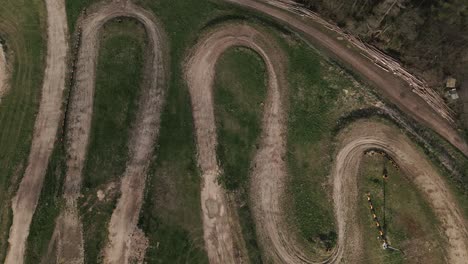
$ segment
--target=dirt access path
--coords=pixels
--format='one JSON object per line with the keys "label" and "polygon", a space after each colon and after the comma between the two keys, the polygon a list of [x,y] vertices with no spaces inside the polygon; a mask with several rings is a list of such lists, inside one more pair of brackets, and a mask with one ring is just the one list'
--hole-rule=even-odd
{"label": "dirt access path", "polygon": [[82,229],[77,205],[82,181],[82,172],[85,160],[91,126],[96,69],[100,30],[105,23],[116,17],[130,17],[136,19],[144,25],[149,39],[150,56],[146,62],[144,71],[145,75],[136,120],[133,126],[129,143],[129,158],[121,185],[121,196],[110,220],[108,242],[104,251],[104,263],[128,263],[130,257],[134,256],[133,251],[142,252],[144,257],[145,245],[135,245],[132,236],[142,233],[136,227],[142,201],[146,178],[146,171],[149,165],[158,133],[160,122],[160,114],[163,103],[166,76],[163,32],[153,16],[148,12],[127,1],[115,1],[88,11],[89,15],[80,23],[82,30],[80,49],[78,55],[76,77],[77,83],[72,92],[69,114],[69,123],[67,129],[68,152],[67,171],[64,186],[64,196],[66,204],[57,221],[54,234],[57,240],[50,243],[57,243],[57,263],[84,263],[83,238]]}
{"label": "dirt access path", "polygon": [[269,4],[269,1],[249,0],[224,0],[224,1],[236,4],[268,15],[298,32],[314,45],[324,50],[333,57],[338,59],[358,73],[381,91],[383,95],[404,112],[431,128],[443,137],[467,156],[468,156],[468,145],[449,122],[436,113],[421,97],[412,92],[412,89],[399,78],[392,74],[381,69],[365,57],[346,47],[346,42],[338,40],[331,34],[326,33],[327,29],[320,25],[313,23],[310,19],[291,12],[288,10],[282,10]]}
{"label": "dirt access path", "polygon": [[43,83],[41,100],[38,114],[36,119],[31,147],[27,166],[22,180],[17,193],[12,202],[13,220],[9,236],[9,247],[5,263],[8,264],[19,264],[23,263],[26,243],[33,214],[36,208],[43,183],[48,163],[49,158],[53,149],[58,127],[61,120],[62,113],[61,108],[63,91],[65,87],[66,69],[66,59],[68,48],[67,40],[68,32],[65,7],[63,0],[46,0],[45,2],[47,13],[47,50],[46,65]]}
{"label": "dirt access path", "polygon": [[0,44],[0,102],[1,104],[1,99],[6,92],[7,91],[8,83],[7,85],[8,73],[8,65],[6,59],[5,53],[2,44]]}
{"label": "dirt access path", "polygon": [[228,202],[224,189],[218,182],[218,177],[222,172],[216,157],[216,150],[217,140],[213,102],[213,84],[215,73],[215,65],[221,54],[229,48],[236,46],[244,46],[257,52],[264,59],[269,75],[269,89],[266,103],[264,121],[267,125],[272,121],[273,125],[267,126],[274,131],[263,132],[265,134],[272,133],[276,134],[281,133],[284,128],[275,124],[278,123],[271,120],[283,119],[284,115],[281,110],[280,98],[286,86],[284,75],[285,59],[282,51],[274,45],[274,39],[250,26],[244,25],[224,25],[210,32],[200,40],[187,64],[186,76],[191,96],[198,152],[198,163],[202,172],[202,181],[201,200],[203,215],[204,237],[210,263],[247,263],[248,259],[238,220],[236,213]]}

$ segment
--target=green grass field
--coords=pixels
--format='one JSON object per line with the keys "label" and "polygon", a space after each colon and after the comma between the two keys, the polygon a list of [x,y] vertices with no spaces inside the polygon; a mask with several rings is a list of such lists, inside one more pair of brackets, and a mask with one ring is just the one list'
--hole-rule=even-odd
{"label": "green grass field", "polygon": [[[393,166],[385,156],[378,154],[364,156],[359,175],[359,202],[358,206],[360,222],[362,226],[365,252],[362,263],[444,263],[443,248],[445,241],[437,227],[437,221],[434,214],[415,187],[397,167]],[[370,192],[373,204],[376,210],[376,214],[385,231],[391,246],[402,250],[404,254],[398,251],[383,250],[381,241],[369,208],[366,194]],[[388,177],[385,181],[385,211],[384,208],[383,169],[386,168]]]}
{"label": "green grass field", "polygon": [[99,2],[99,0],[82,0],[76,1],[70,0],[66,0],[65,3],[65,8],[66,6],[68,24],[70,32],[74,32],[76,24],[79,17],[85,9],[93,4]]}
{"label": "green grass field", "polygon": [[263,109],[263,104],[266,94],[267,75],[264,63],[259,55],[245,48],[231,48],[222,55],[217,63],[214,91],[215,107],[215,114],[218,138],[218,144],[217,155],[224,173],[220,179],[222,183],[234,198],[240,219],[241,226],[249,254],[252,263],[261,263],[261,257],[256,240],[255,227],[249,208],[249,190],[250,166],[253,159],[261,131],[261,124]]}
{"label": "green grass field", "polygon": [[33,216],[25,254],[25,263],[32,264],[41,263],[44,256],[50,257],[48,253],[48,248],[55,226],[55,218],[59,215],[62,201],[61,190],[66,171],[66,156],[63,142],[56,144],[56,145],[49,162],[45,178],[45,183],[42,189],[37,208]]}
{"label": "green grass field", "polygon": [[43,2],[38,0],[15,1],[11,0],[4,0],[0,5],[0,38],[6,49],[6,56],[12,72],[9,93],[2,100],[0,104],[0,197],[2,203],[0,207],[0,263],[4,260],[7,248],[7,237],[11,221],[10,201],[16,189],[25,169],[31,143],[33,128],[42,86],[43,69],[45,53],[44,37],[45,33],[45,19]]}
{"label": "green grass field", "polygon": [[334,150],[332,130],[339,116],[363,104],[365,100],[355,100],[361,97],[362,90],[353,83],[352,79],[341,71],[336,66],[326,61],[314,51],[301,42],[297,41],[289,41],[285,48],[289,53],[289,80],[290,84],[289,99],[288,130],[288,150],[287,155],[289,178],[289,182],[286,193],[285,210],[293,213],[289,215],[289,223],[293,229],[297,229],[305,245],[316,258],[328,255],[327,251],[335,246],[337,234],[335,230],[333,210],[328,179],[332,163],[332,154]]}
{"label": "green grass field", "polygon": [[182,65],[189,48],[195,43],[198,33],[203,26],[215,13],[219,12],[215,5],[207,1],[190,0],[186,1],[155,1],[135,1],[155,13],[162,23],[168,36],[171,63],[170,68],[171,76],[169,80],[166,98],[166,106],[162,114],[162,120],[158,142],[155,151],[156,157],[151,166],[146,189],[146,196],[140,218],[139,225],[145,232],[151,242],[146,254],[146,260],[150,263],[208,263],[204,246],[200,202],[200,180],[195,157],[195,147],[192,115],[189,95],[183,75]]}

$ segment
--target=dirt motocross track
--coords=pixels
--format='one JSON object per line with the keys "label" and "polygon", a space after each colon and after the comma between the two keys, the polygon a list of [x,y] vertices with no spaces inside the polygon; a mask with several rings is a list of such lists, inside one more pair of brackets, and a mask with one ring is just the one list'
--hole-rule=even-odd
{"label": "dirt motocross track", "polygon": [[82,27],[81,44],[78,56],[76,78],[77,82],[70,99],[69,122],[67,134],[69,160],[67,162],[67,172],[64,185],[64,196],[66,203],[57,221],[55,233],[57,237],[57,263],[84,263],[84,259],[82,229],[78,213],[77,202],[80,192],[82,176],[91,126],[96,69],[96,62],[99,44],[99,32],[103,25],[110,20],[117,17],[130,17],[136,19],[145,26],[149,41],[150,56],[146,62],[144,71],[145,75],[136,120],[132,127],[131,137],[129,141],[129,159],[121,183],[121,196],[110,220],[108,243],[104,250],[104,263],[127,263],[132,255],[132,250],[141,251],[142,245],[135,245],[132,236],[140,233],[136,226],[142,202],[146,176],[146,171],[153,153],[153,147],[159,131],[160,115],[163,103],[166,74],[163,53],[163,33],[153,16],[130,2],[124,1],[116,1],[90,11],[88,16],[80,23]]}
{"label": "dirt motocross track", "polygon": [[[187,64],[186,75],[192,101],[198,152],[198,162],[202,172],[202,188],[201,199],[206,249],[211,263],[247,263],[248,259],[238,219],[217,179],[222,171],[217,162],[216,153],[217,143],[212,90],[216,61],[225,50],[234,46],[245,46],[259,53],[265,62],[269,76],[267,100],[264,109],[262,138],[259,150],[254,159],[251,190],[252,207],[259,243],[267,261],[278,263],[315,263],[349,261],[359,261],[362,239],[356,223],[357,173],[363,152],[370,148],[379,148],[392,156],[427,199],[441,223],[440,227],[447,240],[446,250],[448,263],[463,263],[468,257],[468,234],[465,220],[449,189],[433,167],[399,131],[381,124],[361,122],[352,125],[341,134],[335,167],[332,172],[333,194],[338,232],[337,246],[328,259],[314,259],[298,244],[296,235],[286,228],[281,199],[287,175],[284,159],[286,148],[286,104],[287,84],[285,76],[286,59],[271,37],[250,26],[244,25],[224,25],[206,34],[200,41]],[[82,230],[77,205],[91,124],[99,29],[110,19],[121,16],[132,17],[138,20],[146,27],[152,55],[146,64],[144,85],[137,118],[129,145],[130,156],[121,186],[121,197],[109,223],[109,239],[104,251],[104,263],[127,263],[132,256],[132,250],[143,246],[131,244],[133,236],[141,234],[136,225],[141,205],[147,168],[158,133],[161,109],[163,104],[166,69],[163,48],[163,34],[151,14],[124,0],[119,0],[89,11],[89,15],[82,23],[83,30],[76,75],[77,84],[73,90],[70,106],[69,124],[67,128],[68,152],[67,171],[64,187],[65,205],[57,221],[54,236],[57,240],[57,263],[84,263]],[[17,193],[12,203],[13,215],[6,264],[22,263],[30,224],[38,201],[61,115],[62,95],[65,84],[68,28],[63,0],[46,0],[48,45],[42,96],[27,167]],[[353,55],[333,39],[308,25],[294,16],[254,1],[244,0],[228,0],[269,14],[307,35],[312,42],[324,47],[350,65],[378,87],[403,110],[409,112],[417,119],[427,124],[467,155],[468,148],[455,131],[423,102],[415,97],[395,78],[377,70],[375,66]]]}
{"label": "dirt motocross track", "polygon": [[243,263],[248,261],[236,214],[227,200],[223,187],[218,184],[217,178],[222,172],[216,157],[217,138],[213,105],[213,93],[212,88],[216,62],[220,55],[227,49],[234,46],[245,46],[257,52],[264,59],[269,75],[267,102],[264,109],[262,140],[254,160],[251,187],[252,211],[255,219],[258,239],[267,263],[334,263],[360,261],[362,240],[356,220],[357,188],[357,178],[360,161],[365,150],[372,148],[377,148],[387,152],[396,161],[425,196],[434,210],[441,223],[441,227],[448,241],[446,249],[449,263],[462,263],[468,256],[468,238],[464,218],[444,181],[405,136],[398,136],[401,132],[381,124],[367,123],[360,123],[344,136],[333,172],[335,212],[339,235],[337,246],[327,259],[317,259],[309,255],[299,243],[296,236],[286,226],[281,198],[283,194],[287,175],[284,159],[286,148],[286,135],[284,103],[282,98],[286,98],[287,84],[284,78],[285,59],[283,54],[272,38],[247,25],[224,25],[211,32],[201,39],[187,64],[186,75],[192,101],[198,151],[198,161],[203,177],[201,200],[202,204],[205,242],[209,258],[211,263]]}

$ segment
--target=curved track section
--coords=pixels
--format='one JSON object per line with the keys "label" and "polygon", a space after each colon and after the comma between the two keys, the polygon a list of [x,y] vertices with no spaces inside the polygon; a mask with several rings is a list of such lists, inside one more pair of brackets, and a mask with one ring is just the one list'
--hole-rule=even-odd
{"label": "curved track section", "polygon": [[370,149],[379,149],[388,153],[405,172],[408,177],[421,192],[429,203],[438,218],[441,229],[447,239],[446,250],[448,263],[462,263],[468,258],[468,233],[466,227],[466,223],[454,197],[450,193],[450,189],[422,154],[411,144],[409,139],[402,135],[398,130],[379,123],[363,122],[357,122],[348,132],[341,136],[343,140],[335,164],[332,174],[333,184],[333,195],[338,232],[338,239],[337,246],[329,258],[321,260],[310,257],[304,249],[300,247],[295,238],[285,226],[284,212],[281,207],[281,198],[284,193],[285,180],[284,163],[276,154],[285,150],[278,149],[267,151],[274,143],[265,144],[258,153],[255,162],[251,190],[253,210],[257,220],[256,225],[261,244],[270,262],[277,263],[339,263],[345,260],[349,263],[359,263],[362,256],[362,239],[357,214],[358,193],[357,184],[359,166],[364,152]]}
{"label": "curved track section", "polygon": [[393,103],[403,111],[417,120],[428,126],[443,137],[467,156],[468,156],[468,145],[451,124],[437,113],[420,97],[411,91],[411,87],[405,85],[401,79],[388,72],[381,69],[365,57],[354,51],[347,48],[345,43],[342,43],[330,35],[324,33],[325,28],[312,23],[312,21],[288,10],[282,10],[277,7],[270,5],[269,2],[276,2],[279,0],[223,0],[246,8],[266,14],[305,36],[307,40],[325,50],[329,54],[350,66],[352,70],[358,73],[363,77],[371,82],[377,88]]}
{"label": "curved track section", "polygon": [[112,2],[93,11],[82,22],[82,32],[81,45],[78,57],[76,77],[77,82],[72,94],[70,105],[69,123],[67,134],[69,158],[67,164],[67,171],[64,186],[65,207],[58,219],[55,232],[58,240],[57,245],[57,263],[84,263],[82,228],[77,207],[77,202],[80,192],[82,176],[91,126],[96,69],[96,62],[99,44],[99,31],[106,22],[117,17],[129,17],[137,19],[144,25],[149,39],[151,54],[145,66],[145,77],[136,120],[134,124],[129,144],[129,158],[123,177],[121,185],[121,196],[111,218],[109,226],[109,233],[108,244],[105,249],[104,256],[104,263],[127,263],[131,249],[137,245],[133,245],[131,237],[137,230],[136,226],[141,206],[146,177],[146,171],[152,156],[154,143],[158,134],[160,121],[160,114],[163,103],[166,74],[164,66],[163,45],[163,34],[161,28],[150,13],[143,10],[130,2]]}
{"label": "curved track section", "polygon": [[378,123],[374,123],[367,121],[359,121],[346,130],[341,136],[341,142],[332,175],[334,188],[333,195],[338,226],[338,242],[341,246],[346,245],[345,256],[355,256],[355,252],[359,252],[360,243],[354,239],[360,236],[356,227],[353,226],[357,217],[357,209],[358,197],[357,182],[359,166],[364,152],[370,149],[380,149],[390,155],[403,171],[407,177],[425,197],[438,219],[440,229],[447,239],[445,251],[447,263],[465,263],[468,258],[468,233],[463,214],[457,206],[457,200],[450,194],[450,189],[424,155],[412,144],[410,140],[397,129]]}
{"label": "curved track section", "polygon": [[279,135],[285,127],[277,124],[283,124],[284,114],[282,110],[282,104],[280,99],[286,88],[286,83],[284,79],[284,65],[286,61],[281,50],[274,43],[274,39],[247,25],[229,25],[220,27],[209,34],[200,41],[187,65],[186,76],[191,96],[198,151],[198,162],[203,175],[202,180],[201,201],[202,205],[205,243],[209,258],[211,263],[244,263],[248,261],[244,242],[241,236],[240,227],[236,214],[229,204],[224,189],[218,182],[218,178],[221,172],[216,156],[217,139],[213,103],[213,93],[212,89],[215,73],[215,64],[222,53],[227,49],[234,46],[242,46],[252,49],[260,55],[265,62],[269,76],[268,91],[263,121],[266,126],[263,136],[269,140]]}
{"label": "curved track section", "polygon": [[66,70],[66,58],[68,49],[67,38],[68,32],[65,7],[63,0],[46,0],[45,3],[47,11],[47,54],[41,101],[35,124],[33,137],[27,166],[22,180],[16,195],[12,202],[13,220],[9,236],[9,247],[5,263],[8,264],[14,264],[23,263],[26,241],[34,212],[36,208],[46,172],[48,161],[54,146],[54,142],[62,113],[61,108],[63,91],[65,86]]}

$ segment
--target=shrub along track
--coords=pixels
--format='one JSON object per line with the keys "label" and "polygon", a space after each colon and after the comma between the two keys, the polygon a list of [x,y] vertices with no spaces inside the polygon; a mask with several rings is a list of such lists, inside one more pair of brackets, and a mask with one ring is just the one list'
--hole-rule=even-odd
{"label": "shrub along track", "polygon": [[46,0],[45,3],[47,11],[47,52],[45,73],[42,88],[42,96],[38,114],[35,123],[32,143],[28,160],[28,164],[16,195],[12,200],[13,222],[10,229],[9,240],[9,247],[5,263],[10,264],[23,263],[26,242],[32,217],[37,205],[46,171],[49,158],[53,149],[58,127],[62,114],[61,110],[63,90],[65,86],[66,70],[66,58],[68,49],[67,38],[68,33],[64,2],[63,0]]}
{"label": "shrub along track", "polygon": [[211,263],[242,263],[247,261],[244,242],[242,238],[236,213],[228,203],[225,192],[217,179],[221,172],[216,156],[217,139],[213,103],[213,93],[212,88],[216,61],[225,50],[233,46],[245,46],[257,52],[265,62],[269,76],[267,100],[264,109],[262,139],[252,165],[251,191],[252,211],[255,219],[257,235],[267,263],[338,263],[344,260],[357,264],[361,256],[361,238],[356,218],[358,168],[364,151],[371,148],[378,148],[388,153],[397,162],[426,197],[436,214],[447,239],[447,256],[449,263],[462,263],[468,256],[468,236],[463,215],[457,207],[456,202],[442,179],[405,136],[397,135],[401,132],[381,124],[370,123],[359,126],[344,136],[332,175],[334,186],[333,194],[338,232],[337,246],[327,259],[315,259],[298,243],[298,239],[287,227],[281,199],[284,194],[287,174],[285,161],[286,143],[286,104],[287,84],[284,74],[286,60],[282,52],[274,43],[274,39],[247,25],[223,25],[211,32],[200,40],[187,64],[186,76],[191,96],[198,151],[198,162],[202,172],[202,183],[201,198],[206,249]]}
{"label": "shrub along track", "polygon": [[82,229],[77,206],[82,180],[82,172],[85,160],[91,125],[95,84],[97,49],[99,45],[99,36],[100,30],[105,23],[114,18],[121,17],[129,17],[137,20],[144,25],[149,40],[150,55],[145,63],[145,75],[136,119],[132,129],[129,145],[129,158],[121,183],[121,196],[110,220],[108,243],[104,250],[104,263],[127,263],[131,254],[132,250],[140,251],[145,249],[145,245],[135,245],[135,240],[131,236],[142,235],[136,226],[141,206],[146,178],[146,172],[153,153],[154,143],[158,134],[160,122],[160,113],[163,105],[165,81],[166,82],[164,34],[152,14],[127,1],[115,1],[88,11],[89,15],[79,23],[82,29],[80,49],[78,55],[76,75],[76,83],[71,96],[67,134],[68,152],[67,171],[64,184],[64,192],[65,206],[57,220],[54,238],[50,243],[57,243],[57,263],[84,263],[83,240]]}

